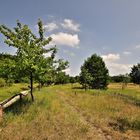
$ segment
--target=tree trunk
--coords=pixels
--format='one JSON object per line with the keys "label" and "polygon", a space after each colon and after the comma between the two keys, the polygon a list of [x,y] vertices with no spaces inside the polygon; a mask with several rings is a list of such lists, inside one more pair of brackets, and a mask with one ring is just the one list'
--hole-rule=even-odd
{"label": "tree trunk", "polygon": [[42,86],[41,82],[39,82],[38,88],[39,92]]}
{"label": "tree trunk", "polygon": [[33,90],[33,76],[31,71],[30,80],[30,86],[31,92],[30,90],[31,96],[32,101],[34,101]]}
{"label": "tree trunk", "polygon": [[85,82],[85,86],[83,87],[85,87],[85,91],[87,91],[87,86]]}

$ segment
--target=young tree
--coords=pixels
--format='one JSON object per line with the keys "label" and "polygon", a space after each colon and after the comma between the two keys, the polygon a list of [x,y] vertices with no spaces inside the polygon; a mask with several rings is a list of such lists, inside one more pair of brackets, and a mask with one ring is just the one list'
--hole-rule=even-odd
{"label": "young tree", "polygon": [[[54,59],[51,55],[50,57],[43,57],[45,58],[41,60],[39,64],[39,68],[37,70],[35,74],[35,78],[37,82],[38,80],[39,86],[39,88],[43,86],[44,84],[48,84],[52,82],[52,79],[53,75],[52,74],[55,69],[54,68]],[[54,51],[55,51],[55,47],[52,53],[52,55]]]}
{"label": "young tree", "polygon": [[39,64],[45,59],[44,57],[44,53],[47,53],[55,50],[55,47],[50,48],[46,49],[43,47],[45,46],[53,39],[50,37],[46,39],[46,37],[44,37],[44,31],[43,24],[41,20],[38,21],[38,26],[39,32],[38,30],[39,36],[38,38],[35,34],[34,35],[27,25],[22,25],[18,20],[17,22],[17,26],[12,30],[6,26],[5,25],[1,25],[0,28],[0,32],[6,37],[5,42],[7,44],[16,48],[17,49],[16,56],[17,60],[16,61],[16,66],[15,70],[18,71],[24,75],[28,76],[30,80],[31,96],[31,97],[34,102],[33,89],[33,78],[34,78],[36,73],[42,69],[43,71],[44,67]]}
{"label": "young tree", "polygon": [[106,67],[104,62],[101,57],[96,55],[97,54],[94,54],[86,60],[85,61],[83,65],[81,66],[80,81],[81,84],[84,85],[84,86],[86,90],[87,86],[91,88],[99,89],[103,89],[107,87],[108,83],[109,76],[108,71],[108,69]]}
{"label": "young tree", "polygon": [[138,84],[140,85],[140,64],[138,62],[138,64],[133,66],[131,69],[131,71],[130,76],[133,83]]}
{"label": "young tree", "polygon": [[36,80],[40,83],[40,87],[42,87],[44,85],[49,85],[55,83],[56,83],[58,76],[59,73],[63,73],[62,71],[68,67],[68,61],[63,61],[65,60],[61,59],[56,60],[55,58],[56,52],[57,54],[57,49],[54,49],[50,57],[45,57],[44,61],[43,61],[40,63],[41,67],[40,66],[41,70],[40,68],[36,73]]}
{"label": "young tree", "polygon": [[69,75],[66,75],[66,73],[61,71],[62,72],[58,72],[56,75],[55,84],[65,84],[69,83]]}

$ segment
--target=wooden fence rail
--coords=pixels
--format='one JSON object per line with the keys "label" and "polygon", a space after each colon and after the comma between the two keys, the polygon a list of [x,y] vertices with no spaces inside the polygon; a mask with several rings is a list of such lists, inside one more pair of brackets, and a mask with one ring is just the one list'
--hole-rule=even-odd
{"label": "wooden fence rail", "polygon": [[23,96],[24,98],[27,94],[28,96],[28,92],[29,94],[30,90],[25,90],[27,91],[23,91],[18,94],[15,95],[7,99],[0,103],[0,118],[2,118],[3,114],[3,110],[8,107],[10,106],[17,101],[22,99]]}

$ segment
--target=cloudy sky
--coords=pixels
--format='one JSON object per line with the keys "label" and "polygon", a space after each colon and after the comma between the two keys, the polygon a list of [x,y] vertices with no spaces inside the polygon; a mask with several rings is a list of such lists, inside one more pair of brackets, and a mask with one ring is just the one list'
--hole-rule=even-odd
{"label": "cloudy sky", "polygon": [[[28,24],[35,34],[37,31],[36,25],[39,17],[43,20],[46,33],[46,37],[50,35],[53,39],[52,44],[56,44],[59,50],[57,56],[59,58],[64,58],[70,62],[70,66],[67,72],[72,75],[77,75],[80,71],[80,67],[83,63],[85,59],[95,53],[101,56],[105,61],[111,75],[122,74],[130,72],[130,68],[133,64],[137,64],[140,60],[140,8],[140,0],[0,0],[0,24],[4,24],[11,28],[15,27],[17,18],[23,23]],[[14,53],[14,48],[6,46],[3,42],[3,37],[4,36],[0,35],[0,52]]]}

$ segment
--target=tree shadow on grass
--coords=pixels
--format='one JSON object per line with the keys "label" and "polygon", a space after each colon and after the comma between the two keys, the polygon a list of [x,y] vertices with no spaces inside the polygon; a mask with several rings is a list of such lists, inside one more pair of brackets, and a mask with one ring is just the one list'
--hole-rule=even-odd
{"label": "tree shadow on grass", "polygon": [[128,130],[138,130],[139,132],[140,128],[140,120],[138,119],[131,121],[129,119],[125,118],[115,118],[117,119],[113,122],[109,122],[109,126],[111,126],[114,130],[118,131],[125,132]]}
{"label": "tree shadow on grass", "polygon": [[21,99],[23,100],[19,100],[10,106],[5,109],[4,110],[4,111],[7,115],[7,113],[12,113],[14,115],[19,115],[27,112],[27,111],[32,103],[32,101],[28,99]]}

